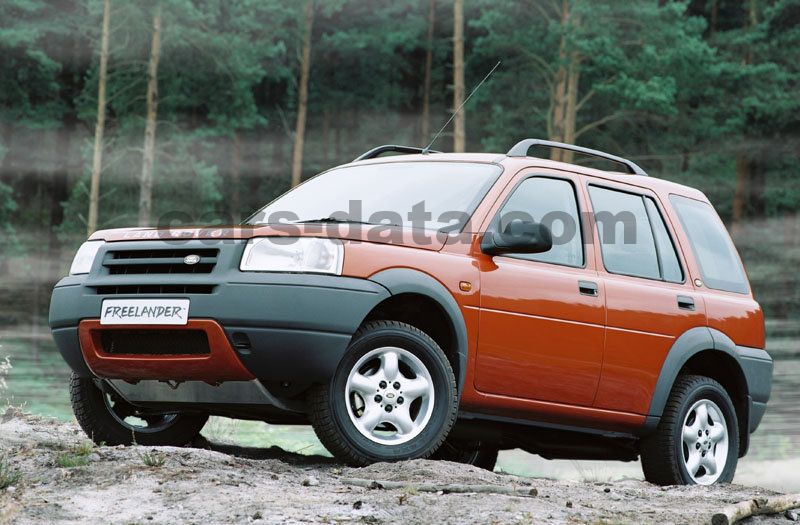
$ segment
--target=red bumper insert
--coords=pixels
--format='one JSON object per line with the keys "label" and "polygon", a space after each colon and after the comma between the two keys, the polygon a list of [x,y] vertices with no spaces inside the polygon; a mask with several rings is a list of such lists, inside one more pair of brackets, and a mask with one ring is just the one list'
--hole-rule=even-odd
{"label": "red bumper insert", "polygon": [[[99,377],[107,379],[146,380],[170,380],[183,381],[194,380],[212,383],[240,380],[251,380],[255,377],[244,367],[230,344],[222,328],[216,321],[193,319],[183,326],[162,325],[101,325],[99,320],[83,320],[79,326],[79,336],[82,353],[90,370]],[[205,333],[208,343],[208,352],[200,353],[165,353],[162,348],[150,355],[146,348],[137,349],[135,353],[106,352],[103,335],[113,331],[125,332],[138,331],[150,331],[163,333],[167,331],[201,331]]]}

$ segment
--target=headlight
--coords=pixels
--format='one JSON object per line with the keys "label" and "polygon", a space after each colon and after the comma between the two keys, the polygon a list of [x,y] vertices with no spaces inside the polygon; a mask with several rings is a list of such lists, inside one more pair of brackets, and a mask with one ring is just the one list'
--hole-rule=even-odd
{"label": "headlight", "polygon": [[332,239],[307,237],[264,237],[250,240],[246,247],[240,263],[240,271],[283,272],[303,272],[341,274],[343,261],[343,245],[341,241]]}
{"label": "headlight", "polygon": [[105,241],[87,241],[81,245],[74,258],[70,270],[70,275],[85,274],[89,273],[98,251],[104,242]]}

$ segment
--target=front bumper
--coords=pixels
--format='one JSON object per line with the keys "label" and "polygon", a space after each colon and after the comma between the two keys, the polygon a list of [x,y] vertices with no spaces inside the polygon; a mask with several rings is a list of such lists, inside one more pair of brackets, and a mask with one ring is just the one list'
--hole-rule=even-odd
{"label": "front bumper", "polygon": [[[184,274],[113,275],[104,272],[97,262],[89,275],[66,277],[57,284],[53,292],[50,308],[50,324],[55,341],[65,361],[79,376],[134,380],[139,379],[216,381],[257,379],[270,381],[309,382],[325,380],[333,374],[353,334],[372,308],[390,295],[386,288],[370,280],[327,275],[239,272],[238,266],[245,242],[227,240],[212,273],[200,275]],[[113,298],[190,299],[190,325],[184,327],[206,330],[214,359],[207,359],[197,367],[200,358],[175,360],[174,356],[112,356],[99,354],[91,336],[107,328],[96,323],[100,315],[103,300]],[[128,294],[102,295],[101,290],[129,286],[175,286],[202,285],[213,286],[211,293]],[[107,243],[97,256],[100,261],[106,250],[119,248],[144,249],[171,245],[166,240],[128,243]],[[237,370],[236,361],[243,366]]]}

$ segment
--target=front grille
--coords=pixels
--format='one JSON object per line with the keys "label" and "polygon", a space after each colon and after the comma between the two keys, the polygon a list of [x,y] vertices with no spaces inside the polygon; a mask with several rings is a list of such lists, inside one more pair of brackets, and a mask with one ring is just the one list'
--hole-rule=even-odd
{"label": "front grille", "polygon": [[211,353],[206,332],[199,330],[107,330],[102,332],[101,339],[103,351],[109,354],[122,355],[201,355]]}
{"label": "front grille", "polygon": [[143,294],[209,294],[213,293],[215,286],[211,285],[121,285],[117,286],[100,286],[96,287],[96,294],[101,295]]}
{"label": "front grille", "polygon": [[[207,274],[212,272],[216,264],[219,249],[158,249],[136,250],[112,250],[106,254],[103,264],[108,270],[111,275],[173,274]],[[184,259],[191,255],[199,256],[199,261],[194,264],[185,264]]]}

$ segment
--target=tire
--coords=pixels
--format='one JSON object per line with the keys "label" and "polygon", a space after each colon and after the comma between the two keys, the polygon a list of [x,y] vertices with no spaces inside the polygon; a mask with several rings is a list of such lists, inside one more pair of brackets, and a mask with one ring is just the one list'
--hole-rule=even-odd
{"label": "tire", "polygon": [[92,378],[79,378],[73,373],[70,379],[70,398],[74,414],[79,424],[89,438],[97,444],[103,444],[111,446],[135,444],[149,446],[183,446],[198,436],[209,416],[203,414],[189,414],[179,413],[154,416],[143,416],[140,420],[143,424],[136,424],[128,421],[132,417],[136,417],[136,408],[122,400],[117,394],[104,392]]}
{"label": "tire", "polygon": [[350,465],[361,466],[384,461],[396,461],[430,457],[443,443],[455,420],[458,404],[456,383],[452,368],[445,354],[433,339],[413,326],[395,321],[375,321],[367,324],[355,334],[333,377],[328,383],[314,387],[309,394],[310,420],[318,438],[334,457]]}
{"label": "tire", "polygon": [[497,462],[499,452],[497,448],[485,445],[479,441],[456,440],[448,438],[432,457],[432,459],[448,461],[471,465],[493,472]]}
{"label": "tire", "polygon": [[[640,445],[642,467],[646,481],[660,485],[708,485],[716,483],[730,483],[733,479],[738,461],[739,443],[739,433],[737,416],[729,395],[718,382],[705,376],[685,375],[677,378],[665,407],[660,421],[654,433],[642,439]],[[703,413],[707,414],[703,422]]]}

